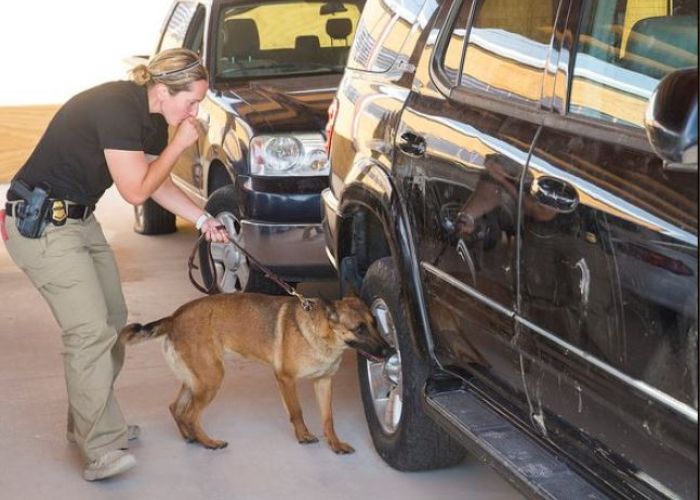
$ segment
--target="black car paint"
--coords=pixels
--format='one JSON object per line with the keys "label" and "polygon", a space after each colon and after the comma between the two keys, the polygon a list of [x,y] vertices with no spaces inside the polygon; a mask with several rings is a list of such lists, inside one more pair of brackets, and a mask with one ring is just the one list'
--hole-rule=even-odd
{"label": "black car paint", "polygon": [[[437,373],[446,372],[477,381],[486,396],[502,403],[503,411],[620,496],[643,497],[663,494],[639,474],[647,469],[683,497],[697,495],[697,339],[697,286],[698,172],[670,172],[654,154],[642,130],[624,129],[565,114],[569,66],[556,64],[559,57],[568,60],[576,35],[580,4],[563,0],[557,12],[550,61],[545,72],[540,110],[450,88],[438,72],[427,37],[450,19],[450,0],[424,7],[423,16],[431,19],[414,45],[402,48],[407,64],[395,65],[384,74],[348,70],[338,92],[340,106],[332,144],[331,201],[326,203],[327,245],[343,280],[358,283],[370,263],[382,254],[394,256],[401,274],[402,290],[413,314],[413,341],[433,362]],[[508,163],[518,198],[502,198],[482,235],[465,245],[478,260],[472,268],[463,264],[453,226],[456,210],[472,193],[482,169],[465,168],[465,143],[508,145],[516,160]],[[534,179],[549,179],[576,194],[569,207],[544,220],[512,215],[527,197],[542,194]],[[408,132],[425,140],[425,157],[402,152],[400,138]],[[355,236],[374,223],[387,239],[387,250],[372,250],[376,240]],[[678,289],[671,302],[653,289],[665,279]],[[686,369],[673,374],[674,363],[686,363]],[[489,229],[505,236],[488,239]],[[661,380],[665,367],[672,379]],[[372,103],[357,110],[363,99]],[[646,275],[653,281],[639,286]]]}

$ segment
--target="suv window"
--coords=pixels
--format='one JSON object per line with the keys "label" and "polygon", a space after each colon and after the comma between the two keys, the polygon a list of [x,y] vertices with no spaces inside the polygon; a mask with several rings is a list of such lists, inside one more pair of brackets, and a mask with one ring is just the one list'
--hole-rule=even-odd
{"label": "suv window", "polygon": [[166,50],[166,49],[183,47],[183,43],[191,20],[196,10],[197,4],[189,2],[180,2],[174,9],[165,30],[160,44],[159,51]]}
{"label": "suv window", "polygon": [[[218,39],[214,74],[217,79],[246,78],[311,73],[342,73],[354,36],[355,28],[361,12],[361,2],[329,2],[288,1],[280,2],[271,1],[229,6],[223,9],[218,20]],[[333,6],[332,12],[326,13],[328,4]]]}
{"label": "suv window", "polygon": [[357,40],[354,45],[348,63],[348,68],[380,72],[386,71],[392,66],[410,33],[413,25],[418,21],[419,14],[426,0],[383,0],[385,1],[368,2],[357,30]]}
{"label": "suv window", "polygon": [[698,66],[698,1],[640,0],[618,0],[607,2],[585,2],[579,34],[576,59],[574,64],[569,105],[569,112],[633,126],[642,127],[644,114],[648,99],[662,77],[676,69]]}
{"label": "suv window", "polygon": [[541,98],[544,67],[548,54],[552,34],[557,2],[550,0],[484,0],[480,5],[473,21],[465,56],[461,84],[467,86],[537,104]]}

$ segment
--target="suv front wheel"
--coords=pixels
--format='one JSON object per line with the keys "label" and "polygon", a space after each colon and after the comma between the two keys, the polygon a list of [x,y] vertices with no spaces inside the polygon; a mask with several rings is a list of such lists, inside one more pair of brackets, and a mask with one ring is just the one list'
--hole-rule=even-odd
{"label": "suv front wheel", "polygon": [[422,405],[422,390],[429,372],[429,366],[415,351],[409,336],[407,312],[401,298],[399,277],[391,258],[382,258],[371,265],[363,281],[362,297],[371,309],[381,335],[396,349],[396,354],[381,362],[372,362],[358,355],[358,373],[362,399],[371,436],[376,450],[391,467],[403,471],[415,471],[441,468],[459,463],[465,456],[465,450],[424,413]]}
{"label": "suv front wheel", "polygon": [[[210,243],[201,239],[199,251],[202,278],[205,288],[211,289],[214,281],[214,293],[254,292],[268,294],[282,294],[286,293],[279,286],[265,276],[240,250],[237,246],[231,243]],[[239,212],[236,201],[234,185],[228,185],[217,190],[212,194],[205,207],[207,212],[218,219],[227,229],[230,238],[245,248],[245,244]],[[212,271],[211,262],[215,265]],[[211,261],[208,259],[211,251]]]}

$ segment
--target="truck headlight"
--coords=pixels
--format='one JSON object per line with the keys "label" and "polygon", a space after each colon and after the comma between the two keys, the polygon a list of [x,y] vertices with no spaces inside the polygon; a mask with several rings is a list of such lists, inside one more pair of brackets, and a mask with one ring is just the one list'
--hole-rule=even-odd
{"label": "truck headlight", "polygon": [[329,167],[327,155],[324,149],[324,137],[319,133],[301,133],[297,134],[263,135],[254,137],[251,141],[250,148],[250,171],[252,175],[269,176],[314,176],[328,175]]}

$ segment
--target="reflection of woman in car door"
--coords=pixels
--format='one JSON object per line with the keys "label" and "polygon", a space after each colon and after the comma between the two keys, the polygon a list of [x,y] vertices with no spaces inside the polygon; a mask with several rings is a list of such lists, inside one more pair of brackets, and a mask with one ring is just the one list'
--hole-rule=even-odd
{"label": "reflection of woman in car door", "polygon": [[[490,218],[498,227],[490,229],[495,233],[492,237],[497,238],[501,229],[510,234],[514,234],[514,226],[515,220],[513,216],[516,212],[518,196],[520,167],[513,169],[511,165],[512,160],[502,154],[487,154],[484,160],[485,171],[479,179],[473,193],[465,203],[459,213],[455,222],[459,233],[466,236],[474,234],[478,226],[477,221],[491,214],[495,209],[502,207],[512,215],[505,224],[499,222],[498,217]],[[556,211],[539,203],[532,196],[526,195],[523,200],[523,209],[525,214],[539,221],[548,221],[554,218]]]}

